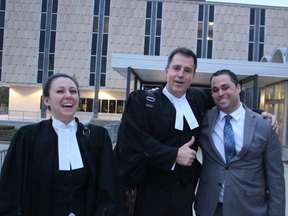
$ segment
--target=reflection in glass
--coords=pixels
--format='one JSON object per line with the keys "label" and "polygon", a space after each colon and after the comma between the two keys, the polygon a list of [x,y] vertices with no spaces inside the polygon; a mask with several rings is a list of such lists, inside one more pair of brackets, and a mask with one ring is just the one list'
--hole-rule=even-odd
{"label": "reflection in glass", "polygon": [[40,29],[45,30],[46,28],[46,14],[42,13],[41,16],[41,20]]}
{"label": "reflection in glass", "polygon": [[254,44],[253,43],[249,43],[248,52],[248,61],[253,61],[253,48],[254,50],[253,46]]}
{"label": "reflection in glass", "polygon": [[211,39],[209,40],[213,39],[213,25],[214,27],[213,23],[209,23],[208,28],[208,39]]}
{"label": "reflection in glass", "polygon": [[104,20],[104,33],[109,33],[109,17],[105,17]]}
{"label": "reflection in glass", "polygon": [[40,53],[39,52],[38,63],[38,69],[43,69],[44,59],[44,54]]}
{"label": "reflection in glass", "polygon": [[212,59],[213,44],[213,40],[208,40],[207,55],[207,59]]}
{"label": "reflection in glass", "polygon": [[124,109],[124,101],[122,100],[117,100],[117,113],[123,113]]}
{"label": "reflection in glass", "polygon": [[98,17],[96,16],[94,16],[93,21],[93,32],[96,32],[94,33],[98,32]]}
{"label": "reflection in glass", "polygon": [[58,0],[53,0],[53,4],[52,13],[57,13],[58,5]]}
{"label": "reflection in glass", "polygon": [[260,27],[260,38],[259,42],[264,42],[265,32],[265,27]]}
{"label": "reflection in glass", "polygon": [[116,100],[109,100],[109,113],[115,113],[116,105]]}
{"label": "reflection in glass", "polygon": [[90,68],[90,72],[95,72],[96,70],[96,57],[95,56],[91,56]]}
{"label": "reflection in glass", "polygon": [[157,11],[157,19],[162,19],[162,7],[163,3],[162,2],[158,2]]}
{"label": "reflection in glass", "polygon": [[42,83],[43,71],[42,70],[38,70],[37,77],[37,83]]}
{"label": "reflection in glass", "polygon": [[150,35],[151,24],[151,20],[150,19],[146,19],[145,31],[145,35]]}
{"label": "reflection in glass", "polygon": [[89,80],[89,86],[94,86],[95,84],[95,73],[90,73]]}
{"label": "reflection in glass", "polygon": [[106,99],[102,99],[101,110],[102,113],[108,113],[108,100]]}
{"label": "reflection in glass", "polygon": [[49,70],[54,70],[54,54],[49,54]]}
{"label": "reflection in glass", "polygon": [[250,11],[250,25],[255,25],[255,8],[251,8]]}
{"label": "reflection in glass", "polygon": [[213,5],[209,5],[209,22],[214,22],[214,6]]}
{"label": "reflection in glass", "polygon": [[105,16],[109,16],[110,14],[110,0],[106,0],[105,3],[105,9],[104,14]]}
{"label": "reflection in glass", "polygon": [[162,21],[161,20],[157,20],[156,29],[156,36],[161,36],[161,25]]}
{"label": "reflection in glass", "polygon": [[147,1],[146,8],[146,18],[151,18],[151,14],[152,10],[151,12],[152,2],[151,1]]}
{"label": "reflection in glass", "polygon": [[144,55],[149,55],[149,49],[150,37],[145,36],[147,37],[145,37],[144,46]]}
{"label": "reflection in glass", "polygon": [[100,81],[100,86],[105,87],[106,83],[106,74],[101,74]]}
{"label": "reflection in glass", "polygon": [[265,25],[265,14],[266,10],[265,9],[261,9],[261,16],[260,21],[260,25]]}
{"label": "reflection in glass", "polygon": [[160,49],[161,37],[156,37],[155,44],[155,55],[158,56],[160,55]]}
{"label": "reflection in glass", "polygon": [[198,27],[197,38],[201,38],[202,40],[203,30],[203,23],[202,22],[198,22]]}
{"label": "reflection in glass", "polygon": [[198,21],[203,21],[203,19],[204,15],[203,17],[204,11],[204,5],[199,5],[198,17]]}
{"label": "reflection in glass", "polygon": [[197,51],[196,52],[197,58],[201,58],[202,52],[202,40],[201,39],[197,39]]}
{"label": "reflection in glass", "polygon": [[94,0],[94,15],[99,15],[99,5],[100,1],[98,0]]}
{"label": "reflection in glass", "polygon": [[254,26],[250,26],[249,31],[249,42],[253,42],[254,40]]}
{"label": "reflection in glass", "polygon": [[50,46],[50,53],[55,53],[55,46],[56,36],[56,32],[55,31],[51,31]]}
{"label": "reflection in glass", "polygon": [[92,36],[91,55],[96,55],[97,43],[97,37],[98,35],[94,33],[93,32]]}

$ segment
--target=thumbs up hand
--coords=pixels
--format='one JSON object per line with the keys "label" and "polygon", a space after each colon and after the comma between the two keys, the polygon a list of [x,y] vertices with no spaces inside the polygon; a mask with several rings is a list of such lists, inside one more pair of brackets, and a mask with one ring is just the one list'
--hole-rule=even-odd
{"label": "thumbs up hand", "polygon": [[192,138],[189,142],[186,143],[178,149],[178,152],[176,160],[177,163],[184,166],[191,166],[196,156],[196,151],[191,149],[190,146],[194,145],[195,139],[193,135]]}

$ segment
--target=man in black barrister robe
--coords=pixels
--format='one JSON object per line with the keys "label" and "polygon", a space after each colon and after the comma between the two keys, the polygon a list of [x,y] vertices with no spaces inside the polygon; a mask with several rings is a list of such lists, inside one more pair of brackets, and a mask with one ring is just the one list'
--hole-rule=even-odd
{"label": "man in black barrister robe", "polygon": [[141,90],[132,92],[126,104],[118,134],[117,144],[114,151],[118,164],[120,176],[123,184],[124,190],[137,186],[138,190],[136,208],[134,215],[153,216],[169,215],[174,216],[179,215],[184,216],[188,216],[192,215],[192,204],[195,198],[194,193],[200,170],[200,163],[195,159],[196,151],[196,145],[193,145],[194,141],[198,136],[203,114],[204,114],[206,109],[211,108],[214,104],[211,95],[206,93],[202,90],[193,88],[189,88],[195,75],[197,64],[197,59],[194,53],[190,49],[184,48],[177,48],[170,54],[165,71],[167,79],[167,84],[162,85],[159,91],[154,92],[155,102],[150,102],[146,100],[147,92]]}

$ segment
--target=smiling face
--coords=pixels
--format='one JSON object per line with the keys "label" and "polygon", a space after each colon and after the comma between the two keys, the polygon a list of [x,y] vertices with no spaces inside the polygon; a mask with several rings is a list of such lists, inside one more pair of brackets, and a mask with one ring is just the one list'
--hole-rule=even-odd
{"label": "smiling face", "polygon": [[213,98],[214,101],[219,110],[220,110],[226,113],[226,114],[230,114],[235,111],[240,107],[240,98],[239,94],[241,91],[241,87],[238,83],[237,87],[231,80],[229,75],[225,74],[222,75],[214,76],[211,81],[211,87]]}
{"label": "smiling face", "polygon": [[44,96],[44,101],[45,105],[50,107],[51,113],[52,116],[58,120],[66,124],[70,123],[74,118],[74,115],[78,107],[79,100],[79,96],[77,87],[75,83],[70,79],[65,77],[58,77],[53,80],[51,84],[49,92],[49,96]]}
{"label": "smiling face", "polygon": [[180,98],[184,95],[191,84],[193,79],[194,79],[195,72],[194,59],[191,57],[187,57],[179,53],[178,53],[176,54],[175,54],[170,64],[169,68],[165,67],[165,75],[167,79],[167,83],[166,87],[169,93],[176,97]]}

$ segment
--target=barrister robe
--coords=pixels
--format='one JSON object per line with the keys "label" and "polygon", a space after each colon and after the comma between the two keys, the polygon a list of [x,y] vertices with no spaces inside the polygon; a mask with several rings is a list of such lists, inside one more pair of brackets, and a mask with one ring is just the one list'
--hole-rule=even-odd
{"label": "barrister robe", "polygon": [[[12,140],[5,160],[1,174],[0,189],[0,215],[17,215],[17,211],[21,215],[37,215],[46,216],[50,215],[51,178],[53,167],[53,162],[57,157],[57,149],[58,138],[52,126],[52,119],[40,122],[34,125],[25,126],[19,129]],[[117,215],[119,209],[117,196],[119,183],[116,169],[112,160],[112,148],[110,139],[107,130],[102,127],[91,125],[90,131],[89,146],[86,142],[83,132],[83,125],[76,120],[79,126],[76,134],[79,146],[91,173],[87,187],[86,200],[86,216],[97,215]]]}
{"label": "barrister robe", "polygon": [[[118,138],[116,147],[114,151],[117,161],[120,175],[125,189],[132,188],[137,185],[139,189],[137,211],[136,215],[168,215],[164,212],[169,210],[169,198],[172,192],[179,200],[179,205],[178,209],[182,208],[181,212],[175,212],[174,215],[191,215],[191,205],[194,199],[195,182],[198,180],[199,172],[195,173],[199,167],[199,163],[195,162],[189,167],[176,164],[175,169],[171,170],[176,159],[179,147],[191,140],[193,135],[197,140],[199,132],[199,126],[191,131],[185,119],[183,132],[174,128],[175,125],[176,111],[170,100],[162,93],[164,85],[158,91],[154,92],[155,101],[152,110],[149,111],[146,107],[146,95],[145,91],[140,90],[132,92],[126,104],[118,134]],[[207,109],[214,105],[211,95],[199,89],[189,88],[186,94],[187,101],[191,107],[199,125],[201,125],[202,117]],[[191,149],[197,149],[196,143]],[[176,205],[178,202],[172,202]],[[174,213],[170,212],[171,216]]]}

